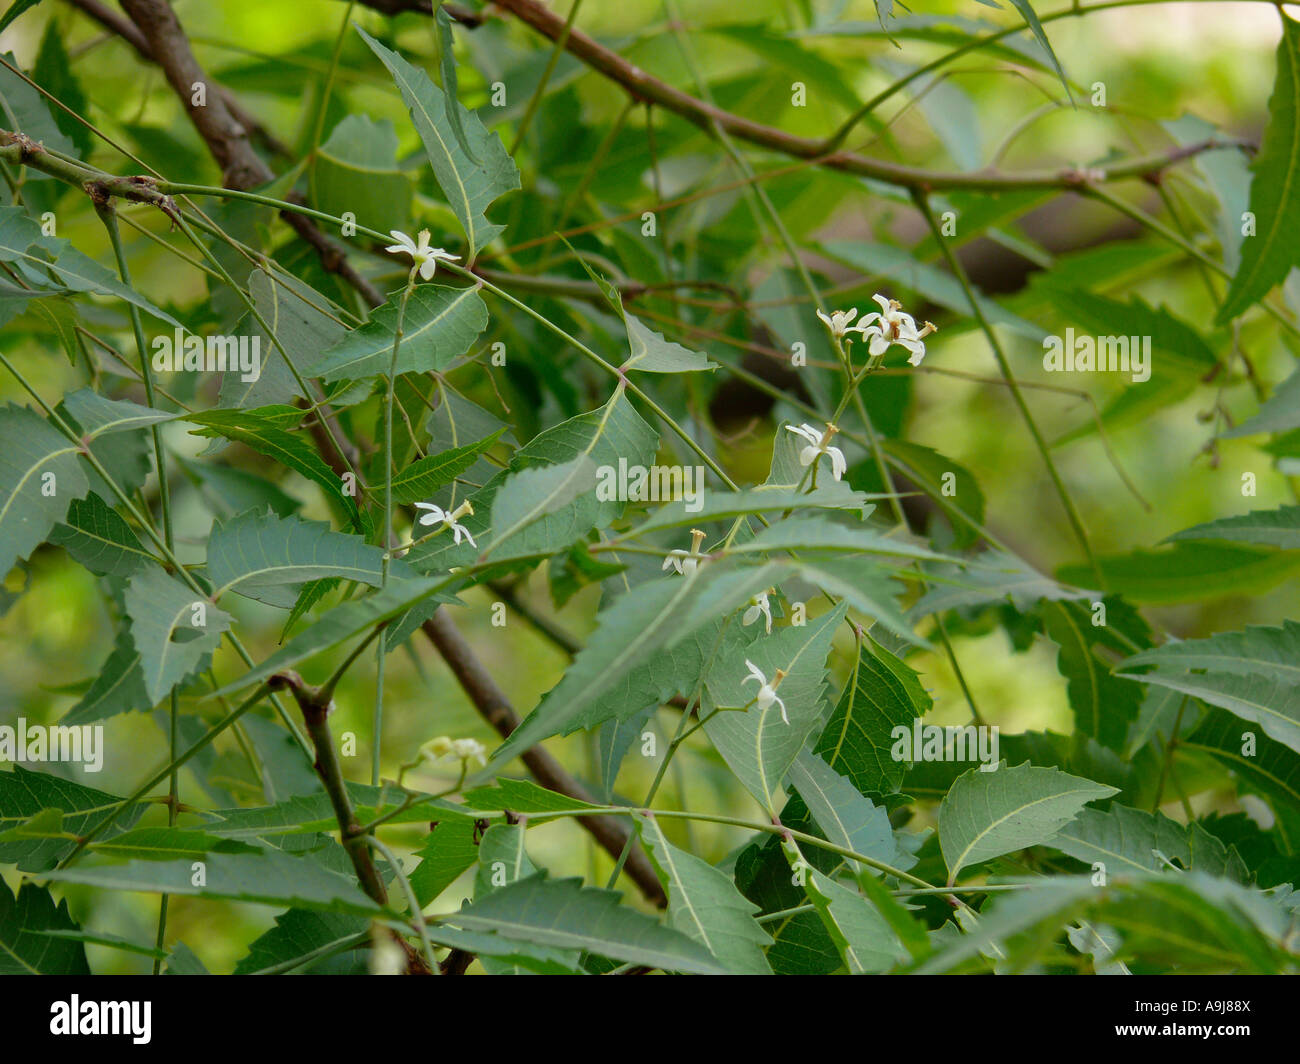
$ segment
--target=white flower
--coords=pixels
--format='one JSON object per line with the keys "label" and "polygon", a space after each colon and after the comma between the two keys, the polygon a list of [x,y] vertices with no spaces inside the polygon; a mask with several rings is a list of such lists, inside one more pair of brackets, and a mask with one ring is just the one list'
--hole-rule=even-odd
{"label": "white flower", "polygon": [[769,591],[763,591],[752,597],[749,605],[742,617],[742,625],[747,626],[756,621],[761,614],[765,619],[765,630],[767,634],[771,634],[772,624],[772,619],[768,595]]}
{"label": "white flower", "polygon": [[405,953],[388,930],[377,923],[371,926],[371,948],[368,959],[368,967],[371,975],[404,975],[407,970],[407,961]]}
{"label": "white flower", "polygon": [[780,707],[783,721],[788,725],[789,721],[784,703],[776,693],[776,689],[786,674],[779,668],[774,675],[773,681],[770,685],[761,670],[746,658],[745,663],[749,670],[749,674],[742,683],[747,683],[751,680],[758,682],[760,686],[755,698],[755,703],[760,710],[765,710],[775,703]]}
{"label": "white flower", "polygon": [[857,308],[851,308],[846,311],[834,311],[828,316],[821,311],[817,310],[817,316],[826,326],[834,338],[841,339],[851,330],[850,326],[857,314]]}
{"label": "white flower", "polygon": [[799,426],[786,425],[787,430],[792,432],[810,442],[799,454],[801,465],[806,467],[813,464],[822,453],[830,457],[832,468],[832,475],[835,480],[840,480],[847,468],[845,457],[840,449],[829,445],[829,441],[838,430],[835,425],[827,425],[825,432],[820,432],[812,425],[806,423]]}
{"label": "white flower", "polygon": [[433,763],[449,758],[463,762],[478,760],[482,765],[486,766],[486,748],[478,741],[472,738],[452,740],[446,736],[440,736],[425,743],[420,749],[420,756]]}
{"label": "white flower", "polygon": [[923,338],[937,331],[937,327],[927,321],[919,330],[912,316],[902,311],[901,304],[880,294],[875,294],[872,299],[881,307],[881,312],[865,315],[859,325],[858,330],[868,342],[868,351],[873,358],[883,355],[890,345],[896,343],[904,347],[910,352],[909,363],[915,366],[920,364],[925,355],[925,346]]}
{"label": "white flower", "polygon": [[455,545],[460,545],[463,536],[475,549],[477,545],[466,528],[458,522],[459,518],[467,514],[472,516],[474,512],[471,503],[466,501],[450,513],[435,504],[425,503],[415,503],[415,508],[429,511],[419,516],[418,521],[419,525],[428,526],[441,523],[444,528],[449,528],[453,533]]}
{"label": "white flower", "polygon": [[418,233],[418,244],[408,235],[396,230],[390,231],[390,236],[398,242],[385,248],[389,253],[409,254],[419,269],[420,277],[427,282],[433,278],[438,261],[457,261],[460,257],[448,253],[442,248],[430,248],[430,231],[426,229]]}
{"label": "white flower", "polygon": [[682,575],[690,576],[696,571],[700,563],[699,548],[706,534],[702,530],[692,529],[693,544],[690,551],[679,549],[672,550],[665,558],[661,567],[663,571],[673,570]]}

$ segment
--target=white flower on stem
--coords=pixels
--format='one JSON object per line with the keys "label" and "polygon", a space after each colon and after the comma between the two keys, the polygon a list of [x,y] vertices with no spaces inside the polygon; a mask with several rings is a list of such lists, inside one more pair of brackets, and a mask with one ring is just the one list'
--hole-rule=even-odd
{"label": "white flower on stem", "polygon": [[857,315],[857,308],[851,308],[846,311],[834,311],[828,316],[820,310],[816,311],[817,316],[825,325],[835,339],[841,339],[849,332],[854,330],[850,329],[851,324]]}
{"label": "white flower on stem", "polygon": [[482,765],[486,765],[486,748],[477,740],[470,738],[453,740],[446,736],[440,736],[425,743],[420,749],[421,756],[432,763],[450,759],[466,763],[475,759]]}
{"label": "white flower on stem", "polygon": [[420,277],[426,281],[431,280],[435,274],[438,261],[457,261],[459,256],[449,254],[442,248],[430,248],[430,231],[426,229],[418,232],[418,243],[405,233],[395,230],[390,231],[390,235],[397,243],[386,248],[387,252],[410,255],[418,268]]}
{"label": "white flower on stem", "polygon": [[749,674],[742,683],[747,683],[753,680],[759,683],[760,687],[755,697],[755,703],[760,710],[766,710],[774,703],[780,707],[783,721],[788,725],[789,721],[783,701],[775,692],[787,673],[780,669],[776,670],[773,681],[769,684],[765,676],[759,668],[746,658],[745,663],[749,670]]}
{"label": "white flower on stem", "polygon": [[868,342],[869,353],[873,358],[881,356],[891,344],[900,344],[910,352],[909,363],[915,366],[920,364],[925,355],[925,346],[923,338],[937,331],[937,327],[927,321],[919,330],[913,317],[903,311],[901,303],[876,293],[872,298],[881,308],[881,312],[865,315],[857,329]]}
{"label": "white flower on stem", "polygon": [[841,449],[829,445],[830,440],[838,430],[836,426],[828,424],[824,432],[817,430],[813,425],[805,423],[799,426],[786,425],[787,429],[809,442],[801,451],[799,455],[801,465],[806,467],[816,462],[820,455],[826,454],[831,461],[833,479],[839,481],[848,467]]}
{"label": "white flower on stem", "polygon": [[415,507],[429,512],[419,515],[418,524],[425,526],[440,524],[453,532],[455,546],[459,545],[464,537],[475,549],[477,545],[466,528],[458,522],[460,517],[475,513],[469,501],[465,501],[453,511],[449,513],[436,504],[426,503],[414,503]]}
{"label": "white flower on stem", "polygon": [[751,598],[750,604],[742,616],[742,625],[747,626],[753,623],[762,615],[765,619],[765,632],[770,635],[772,627],[772,619],[769,598],[770,589],[766,591],[760,592]]}
{"label": "white flower on stem", "polygon": [[696,571],[700,563],[699,549],[706,533],[697,529],[692,529],[693,542],[690,551],[679,549],[672,550],[665,558],[661,567],[663,571],[673,570],[682,575],[690,576]]}

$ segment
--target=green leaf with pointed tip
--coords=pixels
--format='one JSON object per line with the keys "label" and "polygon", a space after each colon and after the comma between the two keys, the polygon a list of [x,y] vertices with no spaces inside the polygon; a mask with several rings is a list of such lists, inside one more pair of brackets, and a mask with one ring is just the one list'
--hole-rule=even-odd
{"label": "green leaf with pointed tip", "polygon": [[648,328],[632,315],[624,315],[629,339],[630,355],[621,368],[625,371],[635,370],[652,373],[674,373],[706,371],[716,368],[703,353],[693,351],[677,343],[668,340],[660,334]]}
{"label": "green leaf with pointed tip", "polygon": [[[337,830],[337,819],[326,793],[320,788],[314,794],[294,796],[269,806],[222,809],[211,811],[203,828],[209,834],[230,838],[275,838],[280,836],[313,835]],[[381,816],[390,817],[386,822],[392,824],[427,823],[443,814],[458,817],[466,816],[464,808],[444,801],[425,798],[398,813],[406,794],[391,787],[376,787],[348,782],[346,787],[359,823],[366,823]]]}
{"label": "green leaf with pointed tip", "polygon": [[479,859],[478,828],[472,818],[439,815],[430,832],[413,854],[421,859],[419,863],[408,875],[409,882],[421,905],[426,906],[438,897]]}
{"label": "green leaf with pointed tip", "polygon": [[340,945],[368,932],[370,921],[350,913],[319,912],[305,909],[292,908],[275,917],[275,926],[256,939],[249,947],[249,952],[235,965],[234,974],[269,974],[299,968],[298,962],[310,955],[327,952],[331,946]]}
{"label": "green leaf with pointed tip", "polygon": [[209,437],[217,436],[243,444],[323,487],[331,498],[349,515],[354,528],[360,528],[362,520],[354,498],[344,493],[342,481],[303,437],[287,431],[283,423],[296,425],[303,412],[292,407],[271,406],[249,410],[217,410],[185,415],[186,420],[202,426],[191,434]]}
{"label": "green leaf with pointed tip", "polygon": [[[784,627],[750,646],[739,648],[720,659],[708,673],[707,687],[713,703],[721,711],[705,715],[704,731],[743,785],[773,815],[777,814],[776,795],[786,774],[807,739],[823,719],[823,698],[827,661],[835,630],[846,615],[842,605],[802,627]],[[784,716],[778,703],[761,708],[754,701],[759,684],[748,676],[748,662],[752,662],[771,684],[779,668],[786,673],[776,693],[785,705]]]}
{"label": "green leaf with pointed tip", "polygon": [[333,576],[377,587],[383,580],[383,551],[380,547],[367,544],[361,537],[335,532],[326,524],[249,510],[228,521],[216,520],[208,539],[207,576],[213,587],[211,598],[218,601],[229,590],[274,606],[293,607],[301,584]]}
{"label": "green leaf with pointed tip", "polygon": [[[1283,553],[1265,548],[1184,541],[1162,551],[1137,550],[1121,555],[1102,556],[1097,559],[1108,591],[1120,594],[1132,602],[1145,605],[1159,605],[1208,600],[1218,596],[1263,592],[1300,573],[1300,554]],[[1058,580],[1086,587],[1096,579],[1088,565],[1062,566],[1057,573]]]}
{"label": "green leaf with pointed tip", "polygon": [[[896,868],[909,868],[915,859],[900,853],[887,812],[884,807],[875,805],[858,791],[852,783],[815,754],[802,750],[791,765],[787,782],[799,794],[827,841]],[[862,869],[861,863],[849,859],[853,868]]]}
{"label": "green leaf with pointed tip", "polygon": [[1300,550],[1300,505],[1289,505],[1270,510],[1256,510],[1246,514],[1197,525],[1167,537],[1165,542],[1184,540],[1214,540],[1253,543],[1290,550]]}
{"label": "green leaf with pointed tip", "polygon": [[51,930],[78,931],[79,927],[71,918],[66,899],[56,905],[48,889],[29,882],[22,883],[16,897],[4,881],[0,879],[0,975],[90,975],[83,944],[79,941],[57,938],[44,933]]}
{"label": "green leaf with pointed tip", "polygon": [[502,428],[477,441],[421,458],[394,475],[392,482],[393,500],[400,505],[429,499],[435,491],[454,480],[473,466],[481,454],[493,446],[506,430]]}
{"label": "green leaf with pointed tip", "polygon": [[914,721],[929,711],[934,702],[921,685],[919,675],[904,662],[868,638],[863,638],[856,662],[835,709],[815,745],[814,752],[834,770],[850,780],[859,793],[891,793],[899,790],[907,767],[907,761],[896,761],[891,754],[894,727],[906,727],[910,733]]}
{"label": "green leaf with pointed tip", "polygon": [[65,516],[65,523],[56,526],[49,536],[49,542],[64,547],[75,560],[96,574],[126,577],[142,565],[155,562],[155,558],[144,548],[127,522],[92,491],[83,499],[73,500]]}
{"label": "green leaf with pointed tip", "polygon": [[[309,627],[301,631],[259,665],[224,686],[208,697],[224,696],[260,682],[280,670],[291,667],[368,630],[380,622],[397,616],[435,595],[450,582],[451,578],[414,578],[390,580],[388,586],[364,598],[345,602],[324,614]],[[451,596],[442,595],[437,602],[455,602]]]}
{"label": "green leaf with pointed tip", "polygon": [[171,861],[135,860],[119,865],[78,865],[42,874],[49,881],[98,887],[102,889],[226,899],[276,906],[293,906],[374,916],[382,910],[347,877],[329,870],[309,857],[294,857],[271,848],[255,854],[210,853],[202,860],[205,882],[196,886],[194,863],[189,857]]}
{"label": "green leaf with pointed tip", "polygon": [[169,413],[124,400],[110,400],[89,389],[80,389],[66,396],[62,405],[81,427],[83,438],[94,439],[106,434],[140,429],[178,418],[182,415]]}
{"label": "green leaf with pointed tip", "polygon": [[[577,498],[595,490],[598,469],[588,455],[580,454],[569,461],[554,465],[528,467],[508,475],[494,496],[491,517],[492,540],[482,549],[484,554],[493,553],[497,547],[542,518],[559,510]],[[561,543],[555,546],[562,549],[569,544]]]}
{"label": "green leaf with pointed tip", "polygon": [[198,861],[210,853],[262,853],[261,849],[236,840],[215,836],[199,830],[170,827],[145,827],[131,829],[111,838],[90,843],[90,848],[99,853],[114,857],[149,860],[169,860],[183,857]]}
{"label": "green leaf with pointed tip", "polygon": [[[488,222],[484,211],[498,197],[521,186],[518,170],[496,134],[487,132],[479,118],[448,98],[425,73],[357,27],[357,32],[388,69],[395,81],[422,142],[438,183],[465,232],[470,260],[505,228]],[[475,159],[470,158],[457,142],[454,129],[446,117],[448,108],[458,108],[461,126]]]}
{"label": "green leaf with pointed tip", "polygon": [[528,780],[499,777],[492,785],[473,788],[462,795],[466,810],[486,812],[507,810],[522,814],[535,814],[596,808],[588,803],[551,790]]}
{"label": "green leaf with pointed tip", "polygon": [[762,951],[772,939],[753,919],[758,908],[741,895],[729,877],[703,860],[671,844],[654,816],[639,815],[634,817],[644,848],[669,896],[667,920],[669,925],[699,943],[730,972],[738,974],[771,974],[772,970]]}
{"label": "green leaf with pointed tip", "polygon": [[655,919],[619,903],[622,896],[615,892],[586,887],[576,878],[552,880],[538,875],[509,883],[445,918],[447,922],[467,930],[492,932],[509,939],[582,950],[628,963],[697,974],[723,974],[724,970],[703,946]]}
{"label": "green leaf with pointed tip", "polygon": [[452,31],[452,21],[445,8],[440,4],[435,11],[435,34],[439,51],[439,64],[444,102],[444,114],[461,150],[473,164],[478,164],[479,160],[469,141],[463,116],[466,110],[459,105],[457,71],[454,52],[454,35]]}
{"label": "green leaf with pointed tip", "polygon": [[1115,750],[1121,749],[1127,737],[1130,723],[1138,717],[1142,692],[1112,674],[1099,650],[1107,652],[1113,662],[1122,659],[1136,640],[1128,637],[1135,635],[1143,642],[1149,642],[1149,632],[1140,617],[1119,598],[1106,603],[1109,612],[1107,623],[1097,626],[1093,625],[1091,611],[1081,603],[1065,601],[1045,602],[1041,610],[1046,634],[1058,647],[1058,669],[1068,682],[1067,691],[1078,731]]}
{"label": "green leaf with pointed tip", "polygon": [[1179,748],[1202,752],[1232,771],[1247,785],[1267,797],[1300,812],[1300,759],[1291,749],[1257,732],[1229,712],[1213,708],[1191,734],[1178,739]]}
{"label": "green leaf with pointed tip", "polygon": [[1300,753],[1300,685],[1274,674],[1265,675],[1250,673],[1185,673],[1157,669],[1143,674],[1119,673],[1122,677],[1144,683],[1166,687],[1227,710],[1242,719],[1256,723],[1273,739]]}
{"label": "green leaf with pointed tip", "polygon": [[33,550],[46,540],[52,528],[63,520],[71,502],[86,496],[90,486],[76,457],[77,446],[28,408],[11,405],[0,408],[0,573],[7,574],[18,560],[28,558]]}
{"label": "green leaf with pointed tip", "polygon": [[[121,283],[113,272],[83,254],[65,239],[45,236],[36,222],[28,216],[22,207],[0,207],[0,261],[17,263],[26,268],[42,272],[48,270],[71,291],[109,295],[123,299],[174,327],[181,327],[178,321],[131,288]],[[50,257],[35,253],[44,252]]]}
{"label": "green leaf with pointed tip", "polygon": [[1215,875],[1227,875],[1240,882],[1249,882],[1249,874],[1239,854],[1194,822],[1187,825],[1180,824],[1162,815],[1113,804],[1106,811],[1083,808],[1073,821],[1060,829],[1048,845],[1088,864],[1103,863],[1108,876],[1123,872],[1169,870],[1168,861],[1177,861],[1185,871],[1193,868]]}
{"label": "green leaf with pointed tip", "polygon": [[1274,89],[1269,102],[1269,116],[1259,151],[1252,164],[1253,175],[1250,193],[1250,211],[1257,224],[1256,234],[1242,242],[1240,263],[1217,315],[1216,324],[1225,324],[1259,301],[1299,263],[1294,235],[1300,224],[1300,24],[1279,11],[1283,33],[1277,47]]}
{"label": "green leaf with pointed tip", "polygon": [[[0,773],[0,831],[7,831],[29,821],[44,810],[62,811],[62,829],[76,836],[88,834],[123,801],[114,795],[44,773],[30,771],[16,764],[12,772]],[[0,863],[15,864],[21,871],[36,872],[52,867],[74,847],[74,841],[36,838],[0,843]],[[101,839],[130,828],[143,812],[143,806],[137,805],[124,813],[103,833]]]}
{"label": "green leaf with pointed tip", "polygon": [[[489,322],[486,306],[474,287],[455,288],[422,283],[411,291],[402,321],[402,338],[398,349],[397,374],[445,370],[454,359],[466,353]],[[325,381],[356,380],[387,375],[391,367],[400,293],[373,312],[369,321],[346,335],[326,352],[311,372]]]}
{"label": "green leaf with pointed tip", "polygon": [[1201,670],[1223,673],[1272,675],[1285,682],[1300,684],[1300,622],[1284,621],[1281,627],[1249,625],[1241,632],[1220,632],[1206,638],[1169,643],[1143,651],[1122,662],[1120,667],[1127,669],[1149,665],[1170,669]]}
{"label": "green leaf with pointed tip", "polygon": [[856,891],[813,870],[807,872],[806,892],[841,955],[850,974],[884,973],[909,957],[890,925],[876,908]]}
{"label": "green leaf with pointed tip", "polygon": [[133,643],[140,656],[140,666],[150,700],[154,703],[198,668],[202,659],[216,649],[232,620],[231,616],[211,603],[205,596],[182,584],[157,566],[138,570],[128,581],[125,602]]}
{"label": "green leaf with pointed tip", "polygon": [[1117,789],[1064,773],[1059,770],[1024,764],[1010,769],[1004,762],[992,773],[975,768],[958,777],[942,801],[939,812],[939,843],[953,883],[961,869],[1010,852],[1049,842],[1060,828],[1072,820],[1087,803],[1117,793]]}
{"label": "green leaf with pointed tip", "polygon": [[[820,508],[840,509],[869,514],[874,508],[863,493],[846,494],[836,491],[826,491],[821,488],[811,492],[780,485],[761,485],[734,492],[709,492],[707,498],[681,499],[665,504],[640,526],[625,534],[624,538],[631,539],[654,530],[754,514],[774,512],[797,508],[802,511]],[[653,492],[664,500],[684,494],[685,482],[679,476],[675,484],[671,478],[645,488],[647,494]]]}
{"label": "green leaf with pointed tip", "polygon": [[1040,21],[1033,9],[1029,0],[1009,0],[1023,17],[1036,39],[1047,55],[1055,69],[1068,97],[1072,100],[1072,95],[1069,83],[1059,60],[1053,50]]}
{"label": "green leaf with pointed tip", "polygon": [[[574,660],[565,675],[493,755],[493,761],[501,761],[554,734],[567,734],[581,726],[590,727],[607,718],[605,704],[596,701],[619,688],[633,672],[653,657],[667,652],[702,627],[743,604],[757,592],[772,585],[781,570],[774,566],[739,569],[722,562],[706,565],[690,577],[653,579],[630,590],[599,615],[597,628]],[[645,705],[644,700],[630,709],[617,701],[608,708],[609,717],[617,714],[620,706],[630,714]]]}

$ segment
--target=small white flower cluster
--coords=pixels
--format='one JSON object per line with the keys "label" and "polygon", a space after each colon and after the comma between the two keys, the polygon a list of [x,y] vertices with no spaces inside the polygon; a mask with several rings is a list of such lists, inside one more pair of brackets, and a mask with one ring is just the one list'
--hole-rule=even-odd
{"label": "small white flower cluster", "polygon": [[817,316],[824,323],[835,339],[839,340],[856,331],[868,344],[868,353],[873,358],[881,357],[892,344],[899,344],[909,351],[909,364],[919,366],[926,353],[924,338],[937,331],[937,327],[927,321],[919,330],[912,316],[902,311],[901,303],[876,293],[872,298],[881,308],[880,312],[865,315],[855,327],[852,323],[858,315],[856,307],[845,311],[834,311],[829,316],[818,309]]}
{"label": "small white flower cluster", "polygon": [[433,764],[446,759],[456,760],[465,763],[476,759],[481,765],[486,766],[486,748],[477,740],[470,738],[453,740],[446,736],[440,736],[423,744],[420,749],[420,756]]}
{"label": "small white flower cluster", "polygon": [[458,522],[460,517],[467,515],[472,516],[474,512],[471,503],[467,500],[451,512],[443,510],[439,505],[428,503],[415,503],[415,508],[429,511],[419,516],[418,523],[423,526],[439,524],[453,532],[455,545],[459,545],[463,537],[471,546],[478,547],[466,528]]}
{"label": "small white flower cluster", "polygon": [[390,253],[410,255],[423,280],[428,281],[434,277],[438,261],[457,261],[460,257],[448,253],[442,248],[430,248],[430,231],[426,229],[418,232],[418,242],[405,233],[395,230],[390,231],[390,236],[398,242],[385,248]]}

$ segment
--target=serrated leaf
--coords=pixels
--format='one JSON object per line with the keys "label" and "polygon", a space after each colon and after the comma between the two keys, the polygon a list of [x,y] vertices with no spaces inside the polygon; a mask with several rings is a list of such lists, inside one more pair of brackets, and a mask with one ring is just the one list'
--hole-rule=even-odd
{"label": "serrated leaf", "polygon": [[615,892],[585,887],[577,878],[550,880],[539,874],[503,886],[446,918],[451,924],[472,931],[492,932],[509,939],[583,950],[629,963],[696,974],[721,974],[725,971],[703,946],[654,919],[620,904],[621,895]]}
{"label": "serrated leaf", "polygon": [[[131,288],[121,283],[111,271],[80,252],[68,241],[61,238],[44,236],[40,226],[20,207],[0,207],[0,261],[13,262],[36,271],[51,271],[64,286],[76,292],[86,292],[119,297],[174,327],[181,327],[178,321]],[[37,251],[45,252],[53,258],[42,257]]]}
{"label": "serrated leaf", "polygon": [[66,899],[56,905],[48,889],[29,882],[22,883],[16,898],[4,881],[0,879],[0,975],[90,975],[83,945],[79,941],[57,938],[44,933],[51,930],[79,931],[78,925],[71,918]]}
{"label": "serrated leaf", "polygon": [[249,952],[235,965],[234,974],[270,974],[298,968],[297,962],[313,954],[327,952],[331,946],[340,945],[368,931],[370,921],[350,913],[334,913],[292,908],[276,917],[275,926],[263,934],[250,945]]}
{"label": "serrated leaf", "polygon": [[1255,732],[1253,728],[1224,710],[1212,709],[1190,735],[1178,738],[1178,747],[1207,754],[1239,776],[1247,785],[1273,800],[1284,803],[1300,812],[1300,758],[1289,748]]}
{"label": "serrated leaf", "polygon": [[772,940],[752,918],[758,908],[743,897],[728,876],[701,859],[672,845],[654,816],[640,814],[635,819],[644,848],[668,894],[668,924],[700,944],[730,972],[738,974],[772,974],[762,949]]}
{"label": "serrated leaf", "polygon": [[[772,585],[779,570],[771,566],[737,570],[722,563],[707,565],[689,578],[651,580],[621,596],[598,618],[598,626],[563,677],[493,755],[493,761],[502,761],[550,735],[566,734],[580,726],[589,727],[607,717],[589,711],[597,699],[618,687],[630,673],[655,655],[665,653],[702,626],[747,601],[756,592]],[[643,699],[629,713],[641,708],[646,703]]]}
{"label": "serrated leaf", "polygon": [[[411,291],[402,322],[403,337],[398,348],[397,374],[445,370],[454,359],[467,352],[489,321],[486,306],[474,287],[456,288],[422,283]],[[373,312],[369,321],[346,335],[326,352],[311,371],[325,381],[356,380],[387,375],[391,366],[400,293]]]}
{"label": "serrated leaf", "polygon": [[440,816],[426,837],[414,853],[421,861],[408,875],[409,882],[421,905],[427,905],[439,896],[479,859],[478,829],[473,819],[466,817]]}
{"label": "serrated leaf", "polygon": [[703,353],[693,351],[677,343],[667,340],[660,334],[650,329],[632,315],[624,315],[629,339],[630,356],[620,369],[625,371],[634,370],[652,373],[679,373],[711,370],[715,368]]}
{"label": "serrated leaf", "polygon": [[1256,723],[1273,739],[1300,753],[1300,685],[1275,675],[1229,673],[1184,673],[1157,669],[1143,674],[1119,673],[1121,677],[1144,683],[1166,687],[1227,710],[1242,719]]}
{"label": "serrated leaf", "polygon": [[203,860],[206,883],[196,885],[192,859],[168,861],[135,860],[122,865],[76,866],[43,873],[43,877],[54,882],[80,884],[114,890],[227,899],[276,906],[297,906],[333,911],[374,915],[381,909],[350,880],[307,857],[295,857],[270,849],[254,854],[209,853]]}
{"label": "serrated leaf", "polygon": [[491,515],[492,541],[483,548],[483,554],[491,553],[497,547],[542,518],[559,510],[577,498],[593,490],[596,485],[596,465],[585,453],[556,465],[529,467],[507,475],[494,497]]}
{"label": "serrated leaf", "polygon": [[[157,566],[136,571],[128,582],[124,601],[134,646],[140,655],[140,667],[150,702],[155,703],[196,669],[203,658],[219,646],[222,635],[233,619],[199,593],[182,584]],[[201,617],[205,623],[197,626],[194,620]]]}
{"label": "serrated leaf", "polygon": [[1241,261],[1215,320],[1218,325],[1226,324],[1262,298],[1298,263],[1294,233],[1300,226],[1300,25],[1279,10],[1283,31],[1277,48],[1275,80],[1261,147],[1252,165],[1250,210],[1257,223],[1257,234],[1242,242]]}
{"label": "serrated leaf", "polygon": [[848,778],[860,793],[892,793],[901,786],[908,763],[894,760],[890,752],[894,744],[893,729],[901,726],[911,730],[913,722],[928,712],[933,702],[921,685],[918,674],[898,658],[864,637],[856,663],[837,705],[814,747],[814,752],[838,773]]}
{"label": "serrated leaf", "polygon": [[96,574],[123,577],[128,576],[142,565],[155,562],[154,557],[146,550],[125,520],[92,491],[82,499],[73,500],[65,516],[65,523],[56,526],[50,534],[49,541],[64,548],[78,562]]}
{"label": "serrated leaf", "polygon": [[[388,586],[364,598],[345,602],[324,614],[309,627],[301,631],[260,664],[224,686],[208,697],[224,696],[260,682],[280,670],[291,667],[368,630],[380,622],[397,616],[435,595],[449,583],[449,579],[429,578],[391,579]],[[455,601],[450,596],[443,596],[437,600],[443,602]]]}
{"label": "serrated leaf", "polygon": [[94,852],[114,857],[150,860],[166,860],[184,857],[194,860],[203,859],[208,853],[261,853],[260,849],[238,841],[209,834],[199,830],[170,827],[146,827],[127,830],[111,838],[91,843],[90,847]]}
{"label": "serrated leaf", "polygon": [[1220,632],[1206,638],[1167,643],[1159,647],[1145,650],[1120,663],[1126,669],[1149,665],[1171,669],[1202,670],[1240,674],[1273,675],[1286,682],[1300,684],[1300,622],[1284,621],[1281,627],[1249,625],[1241,632]]}
{"label": "serrated leaf", "polygon": [[[484,213],[487,207],[502,194],[520,187],[518,170],[496,134],[487,131],[477,116],[464,110],[458,102],[447,99],[443,91],[436,87],[425,73],[357,27],[357,32],[392,74],[423,144],[438,183],[466,233],[469,261],[505,227],[488,223]],[[448,107],[459,109],[464,134],[475,158],[471,159],[456,141],[455,131],[446,118]]]}
{"label": "serrated leaf", "polygon": [[[1139,604],[1162,605],[1211,599],[1217,596],[1265,591],[1300,572],[1300,556],[1255,547],[1196,542],[1180,542],[1165,550],[1153,551],[1139,549],[1120,555],[1101,556],[1097,559],[1108,590]],[[1057,576],[1061,581],[1085,586],[1096,579],[1090,566],[1068,565],[1058,569]]]}
{"label": "serrated leaf", "polygon": [[394,475],[392,482],[393,501],[402,505],[429,499],[435,491],[454,480],[474,465],[480,455],[494,445],[506,430],[502,428],[475,442],[470,443],[421,458]]}
{"label": "serrated leaf", "polygon": [[1197,525],[1167,537],[1165,542],[1184,540],[1213,540],[1254,543],[1290,550],[1300,549],[1300,505],[1289,505],[1270,510],[1255,510],[1246,514]]}
{"label": "serrated leaf", "polygon": [[[900,855],[887,811],[862,795],[849,780],[828,765],[821,757],[802,750],[789,769],[788,785],[798,792],[827,841],[893,867],[908,867],[913,861]],[[859,862],[850,861],[855,870],[863,867]]]}
{"label": "serrated leaf", "polygon": [[[45,773],[30,771],[16,764],[12,772],[0,773],[0,830],[6,831],[28,821],[46,809],[62,811],[62,829],[76,836],[86,835],[115,810],[122,800],[114,795]],[[51,867],[69,853],[76,842],[62,839],[34,839],[0,844],[0,863],[16,864],[21,871],[39,872]],[[138,805],[124,812],[100,837],[104,838],[130,828],[144,809]]]}
{"label": "serrated leaf", "polygon": [[214,588],[211,597],[215,601],[230,591],[276,606],[293,607],[300,584],[333,576],[377,587],[383,579],[383,549],[366,543],[361,537],[332,531],[327,524],[249,510],[228,521],[216,520],[208,539],[207,575]]}
{"label": "serrated leaf", "polygon": [[939,841],[952,883],[963,868],[1005,854],[1050,841],[1058,829],[1070,822],[1088,802],[1118,793],[1116,789],[1058,771],[1026,764],[1010,768],[1004,763],[991,773],[975,768],[958,777],[942,801],[939,812]]}
{"label": "serrated leaf", "polygon": [[1178,861],[1184,870],[1195,868],[1214,875],[1229,875],[1240,882],[1248,881],[1249,875],[1239,855],[1195,822],[1187,825],[1180,824],[1162,815],[1113,804],[1106,811],[1083,808],[1073,821],[1060,829],[1050,843],[1052,847],[1088,864],[1103,863],[1107,876],[1123,872],[1168,870],[1167,861]]}
{"label": "serrated leaf", "polygon": [[806,891],[825,927],[839,951],[850,974],[885,973],[908,956],[890,925],[869,901],[853,890],[811,869],[807,874]]}

